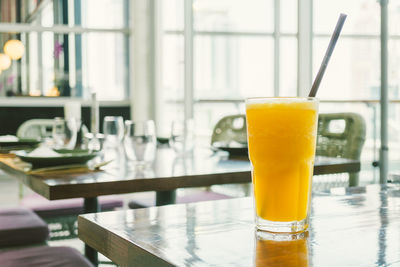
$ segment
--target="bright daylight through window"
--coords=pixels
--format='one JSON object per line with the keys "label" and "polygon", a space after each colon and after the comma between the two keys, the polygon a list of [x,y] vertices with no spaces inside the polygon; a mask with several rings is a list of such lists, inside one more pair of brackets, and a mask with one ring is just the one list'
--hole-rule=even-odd
{"label": "bright daylight through window", "polygon": [[91,0],[75,1],[67,0],[45,1],[18,1],[19,5],[11,5],[12,0],[2,0],[1,5],[0,20],[2,24],[0,36],[0,42],[2,46],[9,40],[18,39],[25,45],[25,52],[20,61],[13,61],[9,68],[3,69],[0,78],[0,96],[65,96],[89,98],[91,92],[97,92],[100,100],[125,100],[128,96],[129,37],[128,22],[128,0]]}
{"label": "bright daylight through window", "polygon": [[[195,0],[193,4],[193,74],[194,116],[200,137],[205,135],[204,140],[208,140],[212,128],[219,119],[225,115],[244,112],[242,102],[245,97],[256,96],[289,96],[304,95],[307,90],[298,78],[300,73],[302,79],[309,74],[311,80],[315,75],[323,56],[337,17],[340,11],[349,15],[344,30],[320,89],[319,96],[322,101],[319,109],[323,112],[336,112],[338,106],[345,112],[362,112],[367,122],[367,136],[362,157],[362,170],[371,182],[379,178],[371,163],[378,160],[379,140],[379,122],[380,58],[379,35],[380,12],[379,3],[373,0],[337,1],[256,0],[248,1],[237,1],[219,0],[215,1]],[[175,118],[183,115],[184,89],[184,30],[183,23],[185,15],[184,0],[165,0],[160,3],[162,11],[162,56],[160,60],[162,64],[161,84],[163,91],[166,118]],[[391,1],[389,8],[390,17],[389,68],[389,94],[391,100],[399,100],[399,83],[397,43],[400,16],[398,3]],[[396,103],[390,107],[389,132],[391,146],[400,147],[400,109],[400,105]],[[395,170],[400,158],[397,148],[390,150],[391,169]],[[304,44],[299,41],[298,35],[309,36],[313,42]],[[300,8],[304,10],[313,10],[311,14],[299,13]],[[309,22],[310,28],[300,26],[309,25],[303,21]],[[298,62],[299,57],[304,60]]]}

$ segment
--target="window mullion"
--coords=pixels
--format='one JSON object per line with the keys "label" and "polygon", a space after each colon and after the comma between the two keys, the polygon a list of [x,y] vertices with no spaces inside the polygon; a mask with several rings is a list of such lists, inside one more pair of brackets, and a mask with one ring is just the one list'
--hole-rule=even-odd
{"label": "window mullion", "polygon": [[305,96],[307,95],[312,83],[312,37],[313,32],[312,28],[313,8],[312,9],[313,0],[298,0],[298,69],[297,67],[298,75],[298,81],[297,96]]}
{"label": "window mullion", "polygon": [[184,3],[184,116],[185,120],[193,118],[193,100],[194,96],[193,75],[193,13],[193,0],[185,0]]}

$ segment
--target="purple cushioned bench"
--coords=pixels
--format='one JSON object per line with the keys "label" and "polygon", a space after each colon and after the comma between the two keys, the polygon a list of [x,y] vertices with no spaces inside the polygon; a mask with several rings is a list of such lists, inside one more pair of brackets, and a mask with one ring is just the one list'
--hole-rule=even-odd
{"label": "purple cushioned bench", "polygon": [[33,212],[31,210],[24,208],[11,208],[0,210],[0,247],[6,247],[24,245],[28,245],[38,243],[42,243],[46,241],[49,235],[49,230],[46,223]]}
{"label": "purple cushioned bench", "polygon": [[[54,200],[50,201],[39,195],[35,193],[26,196],[21,200],[20,204],[23,206],[31,209],[42,218],[54,217],[72,215],[76,215],[84,213],[83,206],[83,198],[79,198],[59,200]],[[123,200],[119,197],[110,195],[112,196],[103,196],[99,197],[99,204],[102,211],[107,210],[112,210],[123,206]]]}
{"label": "purple cushioned bench", "polygon": [[[176,203],[179,204],[183,204],[202,201],[209,201],[214,200],[227,199],[231,198],[231,196],[209,191],[197,191],[199,192],[195,192],[182,196],[177,196]],[[128,203],[129,208],[133,209],[151,207],[156,205],[155,200],[154,194],[147,194],[139,198],[132,200]]]}
{"label": "purple cushioned bench", "polygon": [[93,267],[93,265],[76,250],[72,248],[66,247],[56,247],[40,246],[38,247],[34,247],[19,249],[10,250],[2,252],[0,252],[0,266],[5,267],[75,267]]}

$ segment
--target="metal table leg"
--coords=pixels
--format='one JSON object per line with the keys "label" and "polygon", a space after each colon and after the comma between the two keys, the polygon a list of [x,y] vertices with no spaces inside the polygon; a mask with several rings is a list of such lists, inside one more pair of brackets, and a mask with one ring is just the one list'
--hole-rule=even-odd
{"label": "metal table leg", "polygon": [[171,204],[175,204],[176,200],[176,190],[171,190],[169,191],[162,191],[156,192],[156,206],[159,206]]}
{"label": "metal table leg", "polygon": [[[92,198],[85,198],[84,201],[84,213],[93,213],[98,212],[101,210],[100,209],[97,196]],[[98,254],[96,250],[86,244],[85,245],[85,255],[89,261],[93,263],[96,267],[98,264]]]}

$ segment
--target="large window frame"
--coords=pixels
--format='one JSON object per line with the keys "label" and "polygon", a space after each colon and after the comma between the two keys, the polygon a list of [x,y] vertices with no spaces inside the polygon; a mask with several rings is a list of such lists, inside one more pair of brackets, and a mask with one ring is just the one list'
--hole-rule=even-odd
{"label": "large window frame", "polygon": [[[193,110],[196,106],[204,104],[224,104],[236,106],[238,111],[243,104],[244,99],[240,98],[232,99],[204,98],[194,98],[193,71],[193,41],[194,37],[199,35],[210,36],[226,36],[241,37],[245,36],[258,37],[270,37],[274,38],[274,95],[279,96],[282,88],[279,82],[280,70],[280,55],[279,51],[282,38],[287,37],[293,37],[297,38],[298,51],[297,66],[297,96],[307,96],[317,69],[313,64],[313,60],[315,56],[313,49],[314,42],[319,38],[330,39],[331,33],[322,33],[314,31],[313,16],[314,18],[313,6],[314,0],[298,0],[298,29],[296,34],[280,33],[280,0],[274,0],[274,31],[269,33],[253,32],[205,31],[197,31],[193,29],[193,9],[192,11],[193,0],[185,0],[184,17],[184,30],[167,30],[162,34],[183,36],[185,45],[184,78],[185,78],[184,97],[183,101],[173,101],[173,104],[181,104],[184,108],[185,118],[193,118]],[[365,105],[366,109],[373,113],[373,119],[372,123],[373,131],[373,161],[378,161],[378,131],[379,117],[377,111],[379,100],[379,95],[370,99],[321,99],[321,105],[330,105],[334,104],[351,105]],[[379,41],[380,37],[379,33],[373,34],[367,34],[347,33],[345,32],[341,34],[341,39],[360,40],[367,40],[371,39]],[[400,40],[400,35],[391,34],[388,40]],[[369,158],[365,165],[365,169],[370,169],[372,165]],[[398,104],[399,99],[390,101],[389,103]],[[315,58],[315,62],[323,60]],[[335,22],[333,22],[332,31]]]}
{"label": "large window frame", "polygon": [[[202,98],[194,99],[193,70],[194,59],[193,56],[193,41],[196,36],[220,36],[243,37],[247,36],[252,37],[272,37],[274,40],[274,95],[279,96],[281,89],[279,78],[280,74],[280,43],[282,38],[288,37],[297,38],[298,52],[297,75],[298,79],[297,86],[297,96],[306,96],[311,85],[314,77],[317,70],[313,68],[313,44],[316,38],[330,38],[331,34],[314,32],[313,27],[313,0],[298,0],[298,33],[282,33],[280,30],[280,15],[281,13],[279,0],[274,0],[274,31],[269,33],[261,32],[217,31],[199,31],[193,29],[193,9],[192,11],[193,0],[184,0],[184,18],[184,30],[167,30],[162,33],[166,35],[182,36],[184,38],[185,56],[184,68],[185,88],[184,86],[185,94],[183,104],[186,108],[185,112],[187,117],[191,117],[193,112],[192,109],[193,105],[204,103],[237,103],[243,101],[243,99],[232,99]],[[361,40],[370,39],[379,40],[380,34],[357,34],[341,33],[341,39],[350,39]],[[390,40],[396,40],[400,39],[400,35],[389,35]],[[378,99],[368,99],[372,101]],[[361,101],[366,99],[360,99]]]}
{"label": "large window frame", "polygon": [[228,103],[237,104],[244,101],[241,99],[194,98],[195,92],[193,81],[194,49],[193,45],[195,36],[211,36],[218,37],[222,36],[229,37],[266,37],[273,38],[274,48],[274,71],[273,75],[274,79],[274,89],[273,87],[274,96],[279,96],[281,91],[280,76],[280,43],[282,38],[296,38],[298,47],[298,61],[297,74],[298,80],[297,91],[297,95],[304,95],[306,90],[302,88],[309,88],[311,84],[312,54],[312,41],[311,37],[312,29],[312,0],[304,0],[298,1],[299,10],[298,15],[299,28],[297,33],[291,33],[281,32],[280,25],[281,12],[279,0],[274,0],[274,28],[272,32],[242,31],[213,31],[195,30],[193,27],[193,0],[184,0],[184,30],[166,30],[161,34],[173,36],[182,36],[184,40],[184,96],[183,103],[184,107],[185,119],[193,118],[193,110],[195,105],[206,103]]}

